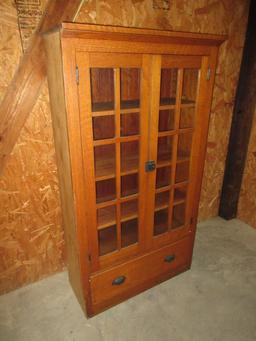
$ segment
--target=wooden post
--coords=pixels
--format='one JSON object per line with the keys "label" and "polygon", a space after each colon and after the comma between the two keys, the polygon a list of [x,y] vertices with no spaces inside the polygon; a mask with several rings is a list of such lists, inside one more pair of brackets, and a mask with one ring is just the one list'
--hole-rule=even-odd
{"label": "wooden post", "polygon": [[226,165],[219,210],[219,215],[226,219],[231,219],[236,217],[239,197],[246,158],[252,123],[256,102],[256,44],[255,40],[256,34],[256,1],[252,0],[250,5],[247,29],[239,79],[235,101],[228,151],[226,161]]}
{"label": "wooden post", "polygon": [[49,0],[44,14],[36,32],[32,37],[30,45],[24,54],[21,60],[18,68],[7,90],[0,107],[0,174],[2,171],[5,163],[8,156],[11,152],[19,136],[21,130],[25,123],[28,116],[37,100],[40,90],[46,76],[46,61],[42,37],[42,33],[50,29],[63,21],[72,21],[78,12],[84,0]]}

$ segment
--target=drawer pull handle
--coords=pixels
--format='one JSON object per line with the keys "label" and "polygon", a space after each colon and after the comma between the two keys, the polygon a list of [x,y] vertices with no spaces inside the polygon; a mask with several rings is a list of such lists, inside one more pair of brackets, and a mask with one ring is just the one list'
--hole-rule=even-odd
{"label": "drawer pull handle", "polygon": [[120,285],[124,283],[126,279],[126,277],[124,276],[120,276],[118,277],[113,280],[112,285]]}
{"label": "drawer pull handle", "polygon": [[166,262],[170,263],[174,261],[175,259],[175,254],[171,254],[173,255],[167,255],[164,260]]}

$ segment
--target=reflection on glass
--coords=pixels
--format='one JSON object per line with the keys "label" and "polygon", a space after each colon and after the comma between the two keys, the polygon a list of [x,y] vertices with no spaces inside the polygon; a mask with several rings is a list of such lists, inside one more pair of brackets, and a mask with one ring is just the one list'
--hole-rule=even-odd
{"label": "reflection on glass", "polygon": [[175,183],[179,183],[185,181],[187,181],[189,178],[189,161],[185,161],[187,162],[178,163],[176,166]]}
{"label": "reflection on glass", "polygon": [[122,203],[121,204],[121,220],[123,221],[132,219],[137,217],[138,215],[138,200],[136,199],[134,200],[130,200],[126,202]]}
{"label": "reflection on glass", "polygon": [[96,182],[96,202],[99,203],[115,199],[116,195],[116,182],[115,178],[113,178],[111,179],[99,181]]}
{"label": "reflection on glass", "polygon": [[104,207],[103,208],[99,208],[97,211],[97,222],[98,228],[103,228],[116,224],[116,206],[114,205],[110,206]]}
{"label": "reflection on glass", "polygon": [[174,128],[174,124],[175,110],[173,109],[168,109],[166,110],[160,110],[159,113],[159,122],[158,131],[160,132],[173,130]]}
{"label": "reflection on glass", "polygon": [[186,104],[193,103],[196,101],[197,92],[198,74],[198,70],[196,69],[185,69],[184,72],[183,80],[182,99],[182,103]]}
{"label": "reflection on glass", "polygon": [[188,133],[184,134],[185,133],[181,134],[180,133],[178,140],[178,145],[177,156],[178,160],[182,160],[187,159],[190,157],[192,142],[192,133]]}
{"label": "reflection on glass", "polygon": [[154,217],[154,234],[155,236],[166,232],[168,231],[168,209],[165,209],[155,212]]}
{"label": "reflection on glass", "polygon": [[176,101],[177,82],[178,70],[176,69],[162,69],[161,71],[161,75],[160,96],[160,105],[174,105]]}
{"label": "reflection on glass", "polygon": [[135,108],[139,108],[140,104],[140,69],[134,68],[122,68],[120,73],[121,93],[121,110],[124,109]]}
{"label": "reflection on glass", "polygon": [[174,189],[174,204],[177,203],[182,202],[180,201],[184,201],[186,200],[187,190],[187,186],[181,186],[183,187],[178,187]]}
{"label": "reflection on glass", "polygon": [[121,196],[123,197],[128,196],[133,194],[138,193],[138,173],[124,176],[121,177]]}
{"label": "reflection on glass", "polygon": [[131,142],[127,142],[121,143],[121,173],[130,172],[134,172],[138,171],[139,163],[139,142],[137,141],[129,141]]}
{"label": "reflection on glass", "polygon": [[102,177],[114,177],[115,175],[115,144],[110,144],[106,145],[98,146],[94,147],[94,151],[95,171],[96,179],[102,179],[103,181]]}
{"label": "reflection on glass", "polygon": [[160,137],[158,138],[157,155],[157,164],[160,164],[166,162],[171,162],[172,158],[173,139],[173,137],[171,136],[163,136],[165,137]]}
{"label": "reflection on glass", "polygon": [[185,108],[182,108],[181,110],[180,117],[180,121],[179,128],[182,129],[187,128],[191,128],[195,125],[194,124],[195,108],[193,107],[189,107]]}
{"label": "reflection on glass", "polygon": [[103,116],[93,117],[93,136],[94,140],[113,138],[114,138],[115,134],[115,122],[114,115],[110,115],[112,116]]}
{"label": "reflection on glass", "polygon": [[137,113],[127,113],[121,115],[121,136],[125,136],[138,135],[139,133],[139,114]]}
{"label": "reflection on glass", "polygon": [[173,208],[172,226],[172,229],[178,228],[179,227],[184,226],[185,222],[185,203],[180,204],[176,205]]}
{"label": "reflection on glass", "polygon": [[156,178],[156,188],[160,188],[169,185],[171,180],[171,168],[169,165],[168,167],[164,167],[160,168],[157,169]]}
{"label": "reflection on glass", "polygon": [[165,192],[158,193],[156,194],[155,199],[155,210],[158,211],[161,209],[169,207],[170,195],[169,191],[163,191]]}
{"label": "reflection on glass", "polygon": [[113,225],[113,226],[99,230],[98,231],[99,251],[99,255],[101,256],[107,254],[116,250],[117,248],[116,228],[116,225]]}
{"label": "reflection on glass", "polygon": [[126,221],[121,223],[121,245],[122,247],[126,247],[130,245],[134,244],[138,242],[138,220],[137,218],[135,219]]}
{"label": "reflection on glass", "polygon": [[92,111],[95,112],[97,111],[112,110],[114,109],[114,70],[110,68],[90,68],[91,88],[91,95]]}

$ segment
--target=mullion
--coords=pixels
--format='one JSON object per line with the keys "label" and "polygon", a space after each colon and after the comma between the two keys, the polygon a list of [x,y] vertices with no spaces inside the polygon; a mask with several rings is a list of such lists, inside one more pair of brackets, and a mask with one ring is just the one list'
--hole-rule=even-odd
{"label": "mullion", "polygon": [[115,132],[116,160],[116,199],[117,197],[116,206],[116,218],[117,238],[117,249],[120,250],[121,248],[121,209],[120,205],[121,189],[121,163],[120,130],[120,68],[116,68],[114,71],[114,80],[115,102]]}
{"label": "mullion", "polygon": [[[168,212],[168,223],[169,229],[170,229],[172,225],[172,221],[174,197],[174,192],[173,188],[175,183],[176,169],[177,158],[178,146],[178,136],[180,136],[176,133],[173,138],[173,142],[172,169],[170,182],[172,189],[170,194],[170,198]],[[183,83],[184,69],[179,69],[178,72],[178,77],[176,95],[175,115],[174,130],[178,133],[179,126],[180,117],[181,109],[181,105],[182,93]]]}

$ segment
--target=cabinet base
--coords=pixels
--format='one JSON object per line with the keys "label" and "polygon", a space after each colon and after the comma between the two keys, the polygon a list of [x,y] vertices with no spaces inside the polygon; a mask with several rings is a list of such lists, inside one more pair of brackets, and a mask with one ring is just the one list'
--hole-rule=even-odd
{"label": "cabinet base", "polygon": [[171,271],[168,273],[162,274],[137,286],[128,292],[124,294],[116,296],[115,297],[100,303],[94,304],[88,304],[87,307],[87,317],[89,318],[94,316],[122,302],[151,288],[158,284],[159,284],[177,275],[190,269],[191,263],[182,266],[176,269]]}

